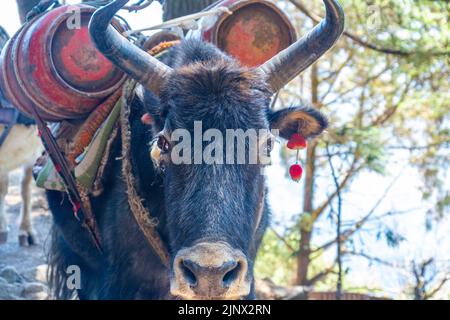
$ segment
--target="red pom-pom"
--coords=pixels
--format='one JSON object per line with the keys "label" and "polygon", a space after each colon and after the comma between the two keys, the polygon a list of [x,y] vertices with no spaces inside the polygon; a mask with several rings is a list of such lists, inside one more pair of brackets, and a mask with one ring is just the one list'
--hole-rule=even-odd
{"label": "red pom-pom", "polygon": [[77,214],[78,212],[81,208],[81,204],[78,202],[74,202],[73,204],[73,208],[72,208],[74,213]]}
{"label": "red pom-pom", "polygon": [[292,180],[297,181],[298,181],[301,179],[303,171],[302,167],[299,164],[295,164],[290,167],[289,172],[292,179]]}
{"label": "red pom-pom", "polygon": [[287,144],[287,147],[290,149],[294,150],[303,149],[307,147],[307,143],[303,136],[297,133],[296,133],[292,135]]}
{"label": "red pom-pom", "polygon": [[153,124],[153,120],[152,116],[149,113],[145,113],[141,118],[141,122],[146,125],[151,125]]}

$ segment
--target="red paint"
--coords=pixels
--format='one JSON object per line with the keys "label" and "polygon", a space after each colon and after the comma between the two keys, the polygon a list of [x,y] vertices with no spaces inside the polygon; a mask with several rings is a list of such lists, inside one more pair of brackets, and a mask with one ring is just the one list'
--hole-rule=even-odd
{"label": "red paint", "polygon": [[292,179],[293,180],[297,182],[301,179],[303,171],[302,167],[298,164],[295,164],[290,167],[289,172]]}
{"label": "red paint", "polygon": [[[266,21],[259,21],[255,19],[253,20],[244,20],[238,21],[231,27],[224,40],[225,50],[226,51],[233,56],[238,57],[241,62],[242,63],[247,66],[259,66],[271,58],[279,52],[281,47],[280,40],[277,36],[277,28]],[[266,37],[265,41],[258,41],[257,36],[260,32],[264,32]],[[265,28],[267,30],[262,31],[261,28]]]}
{"label": "red paint", "polygon": [[88,31],[88,21],[95,8],[84,5],[78,5],[82,17],[81,22],[81,28],[70,30],[67,26],[66,20],[74,13],[70,6],[63,6],[50,11],[26,24],[14,37],[6,47],[0,59],[0,87],[5,93],[6,98],[21,111],[31,116],[30,110],[34,105],[43,119],[47,121],[55,121],[85,117],[100,103],[120,86],[125,77],[122,72],[118,70],[102,55],[97,50],[90,39]]}
{"label": "red paint", "polygon": [[303,149],[307,147],[307,143],[303,136],[297,133],[296,133],[292,135],[287,144],[287,147],[290,149],[294,150]]}
{"label": "red paint", "polygon": [[149,113],[145,113],[141,118],[141,122],[146,125],[151,125],[155,122],[154,121],[152,117]]}
{"label": "red paint", "polygon": [[[85,27],[72,33],[67,45],[61,48],[60,54],[63,65],[67,71],[68,69],[73,77],[77,78],[80,81],[87,78],[90,81],[100,81],[108,75],[113,67],[112,63],[108,60],[96,50],[90,38],[88,28]],[[96,67],[88,67],[86,62]],[[84,63],[80,65],[80,61]]]}
{"label": "red paint", "polygon": [[78,202],[74,202],[73,205],[73,211],[76,215],[78,212],[81,208],[81,204]]}
{"label": "red paint", "polygon": [[213,43],[229,54],[235,57],[244,65],[251,67],[259,66],[271,58],[294,42],[296,38],[294,28],[282,11],[275,6],[272,2],[264,0],[224,0],[216,4],[215,7],[226,7],[234,13],[232,15],[222,14],[218,16],[216,23],[209,28],[192,32],[191,35]]}

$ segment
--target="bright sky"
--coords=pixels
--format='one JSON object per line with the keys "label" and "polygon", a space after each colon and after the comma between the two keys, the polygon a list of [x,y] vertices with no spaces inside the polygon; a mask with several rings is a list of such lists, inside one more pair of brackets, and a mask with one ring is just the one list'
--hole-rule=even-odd
{"label": "bright sky", "polygon": [[[376,241],[376,224],[369,225],[373,230],[367,234],[355,237],[355,245],[361,248],[364,243],[365,253],[404,265],[409,268],[409,261],[413,258],[427,258],[433,256],[439,261],[448,264],[450,260],[450,243],[448,233],[450,229],[450,218],[443,219],[436,228],[429,232],[425,230],[425,213],[429,205],[421,200],[421,194],[418,190],[420,183],[420,177],[415,170],[409,168],[404,154],[399,154],[395,161],[389,165],[390,170],[386,176],[369,173],[363,173],[352,183],[352,189],[344,194],[343,221],[354,221],[368,213],[394,178],[401,172],[401,176],[376,211],[375,215],[393,211],[412,210],[406,214],[391,218],[389,224],[392,228],[401,232],[406,239],[399,248],[391,249],[382,241]],[[293,182],[286,178],[286,168],[282,165],[278,146],[273,153],[273,165],[269,167],[267,171],[270,203],[274,214],[274,221],[278,224],[285,225],[290,222],[292,217],[302,211],[301,200],[302,184]],[[353,259],[344,261],[345,267],[350,267],[350,272],[346,278],[356,287],[365,285],[375,288],[381,288],[392,297],[402,297],[400,293],[401,287],[405,285],[405,278],[399,270],[377,265],[370,266],[365,259]],[[141,28],[159,24],[161,20],[161,6],[156,2],[148,8],[138,13],[129,13],[124,11],[120,13],[130,24],[134,28]],[[0,15],[0,23],[12,36],[20,25],[15,0],[3,0]],[[332,239],[335,235],[334,227],[326,217],[321,220],[318,230],[314,236],[314,243],[320,244]],[[318,203],[328,194],[334,191],[329,171],[320,173],[321,177],[317,187]],[[328,252],[326,262],[331,263],[334,259],[334,248]],[[78,1],[66,1],[71,4]]]}
{"label": "bright sky", "polygon": [[[162,21],[161,6],[156,0],[152,5],[146,8],[138,13],[129,13],[124,10],[120,12],[120,15],[126,19],[129,23],[133,29],[143,28],[159,24]],[[2,9],[0,15],[0,24],[6,29],[8,33],[12,36],[20,26],[20,22],[19,17],[17,11],[16,0],[2,0]],[[75,4],[81,2],[79,1],[69,0],[65,2],[68,4]]]}

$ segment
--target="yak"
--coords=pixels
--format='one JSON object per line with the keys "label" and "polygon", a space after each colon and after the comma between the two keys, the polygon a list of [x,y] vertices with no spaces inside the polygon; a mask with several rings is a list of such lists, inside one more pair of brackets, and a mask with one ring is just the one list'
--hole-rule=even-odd
{"label": "yak", "polygon": [[[126,4],[128,0],[117,0],[97,10],[91,19],[89,27],[90,35],[100,52],[139,84],[138,91],[130,105],[131,174],[136,177],[137,190],[144,206],[158,222],[156,230],[167,249],[169,263],[164,265],[153,247],[149,245],[132,215],[121,165],[120,140],[115,144],[104,192],[91,200],[103,248],[101,253],[93,246],[89,235],[73,215],[71,203],[63,193],[49,190],[47,195],[54,222],[50,255],[51,281],[55,297],[63,299],[74,295],[73,287],[67,285],[73,265],[80,269],[80,284],[75,293],[81,299],[255,299],[253,268],[258,248],[270,219],[270,210],[267,203],[265,179],[261,171],[263,164],[223,164],[187,163],[175,164],[171,159],[171,150],[177,145],[170,135],[179,128],[193,132],[194,122],[201,122],[203,130],[216,129],[223,133],[229,129],[277,129],[282,138],[288,139],[296,132],[307,138],[318,136],[327,127],[327,120],[317,109],[303,106],[273,111],[269,107],[272,95],[314,62],[334,44],[343,31],[344,17],[342,9],[335,0],[325,0],[326,18],[305,36],[259,67],[247,68],[211,44],[196,40],[185,40],[169,49],[159,61],[126,39],[110,25],[111,18]],[[164,166],[157,166],[151,156],[149,146],[156,140]],[[142,121],[143,115],[151,115],[151,125]]]}

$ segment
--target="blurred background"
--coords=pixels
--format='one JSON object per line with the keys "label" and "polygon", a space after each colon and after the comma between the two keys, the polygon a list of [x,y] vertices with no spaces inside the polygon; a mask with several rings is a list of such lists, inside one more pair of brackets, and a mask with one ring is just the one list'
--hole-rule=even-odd
{"label": "blurred background", "polygon": [[[401,0],[341,0],[346,16],[346,30],[336,46],[300,77],[295,79],[278,94],[274,105],[275,109],[303,103],[311,104],[329,117],[330,126],[325,134],[309,143],[307,150],[301,152],[301,162],[305,172],[298,184],[289,178],[288,169],[295,160],[296,153],[287,149],[283,140],[278,142],[272,154],[272,164],[267,170],[270,203],[273,213],[272,224],[265,237],[256,265],[256,274],[268,297],[294,292],[312,298],[363,299],[376,298],[399,299],[450,299],[450,181],[449,176],[450,152],[450,5],[449,1]],[[286,12],[301,37],[323,17],[324,10],[322,1],[278,0],[273,2]],[[163,20],[163,6],[156,1],[149,7],[136,13],[121,13],[133,28],[143,28],[158,24]],[[164,9],[164,19],[195,12],[214,2],[210,0],[167,0]],[[12,36],[21,25],[16,0],[1,1],[0,24]],[[8,264],[9,251],[0,247],[0,264]],[[8,199],[10,206],[15,206],[14,189]],[[18,254],[27,255],[20,249],[10,249]],[[80,1],[64,1],[70,4]],[[45,230],[40,233],[45,239]]]}

